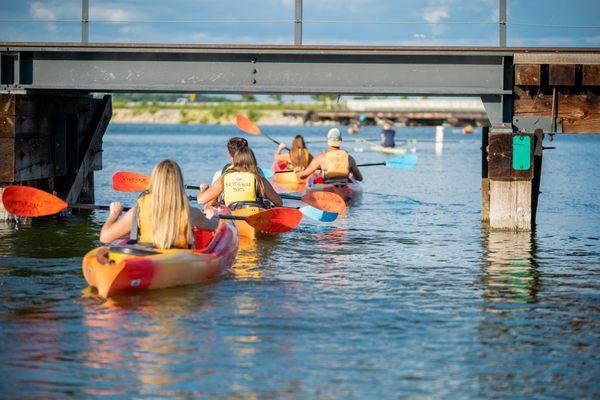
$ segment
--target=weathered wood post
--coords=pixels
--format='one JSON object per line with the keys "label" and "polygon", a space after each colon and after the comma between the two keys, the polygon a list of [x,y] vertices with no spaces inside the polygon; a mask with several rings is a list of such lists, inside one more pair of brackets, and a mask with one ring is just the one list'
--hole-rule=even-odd
{"label": "weathered wood post", "polygon": [[112,114],[111,99],[108,95],[101,99],[95,98],[89,95],[64,95],[53,93],[29,93],[25,94],[0,94],[0,188],[12,184],[33,186],[56,194],[64,199],[68,197],[71,202],[94,202],[93,171],[102,168],[101,157],[102,137]]}

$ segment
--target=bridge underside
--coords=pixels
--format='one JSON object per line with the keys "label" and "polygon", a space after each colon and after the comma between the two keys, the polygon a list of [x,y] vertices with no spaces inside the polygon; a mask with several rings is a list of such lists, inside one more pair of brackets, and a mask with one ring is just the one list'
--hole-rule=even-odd
{"label": "bridge underside", "polygon": [[[413,95],[479,97],[483,102],[492,127],[483,137],[483,220],[500,229],[531,229],[534,223],[541,169],[542,133],[600,133],[600,49],[408,47],[256,46],[219,46],[174,45],[0,43],[0,93],[30,96],[37,93],[82,95],[92,92],[166,92],[368,95]],[[525,170],[517,170],[505,160],[513,157],[512,141],[515,135],[530,137],[530,163]],[[20,116],[17,114],[3,116],[9,121]]]}

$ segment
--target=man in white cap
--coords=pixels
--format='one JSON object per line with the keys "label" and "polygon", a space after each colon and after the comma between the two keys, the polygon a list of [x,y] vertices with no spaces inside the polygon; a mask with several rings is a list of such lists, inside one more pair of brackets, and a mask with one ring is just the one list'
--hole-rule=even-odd
{"label": "man in white cap", "polygon": [[355,162],[354,158],[345,151],[340,149],[342,138],[341,131],[337,128],[331,128],[327,134],[328,148],[326,151],[313,158],[312,162],[302,171],[295,173],[300,180],[310,176],[317,170],[321,169],[324,182],[339,181],[347,181],[351,178],[358,181],[362,181],[363,177]]}

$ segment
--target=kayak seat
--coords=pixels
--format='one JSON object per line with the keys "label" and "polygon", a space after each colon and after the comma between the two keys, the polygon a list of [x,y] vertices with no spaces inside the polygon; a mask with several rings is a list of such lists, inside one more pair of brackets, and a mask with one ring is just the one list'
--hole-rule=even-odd
{"label": "kayak seat", "polygon": [[268,209],[262,201],[254,201],[252,202],[248,201],[244,201],[242,202],[235,202],[230,204],[229,206],[230,210],[237,210],[246,208],[257,207],[261,209]]}
{"label": "kayak seat", "polygon": [[138,248],[140,247],[118,246],[110,246],[109,249],[109,253],[124,254],[138,256],[145,256],[161,254],[161,253],[153,250]]}

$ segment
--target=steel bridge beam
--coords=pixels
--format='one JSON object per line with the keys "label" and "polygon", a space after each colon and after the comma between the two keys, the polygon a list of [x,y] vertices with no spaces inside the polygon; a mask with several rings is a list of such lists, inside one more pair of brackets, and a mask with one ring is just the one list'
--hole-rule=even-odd
{"label": "steel bridge beam", "polygon": [[[511,109],[513,56],[515,51],[545,51],[540,49],[430,47],[271,46],[91,44],[0,43],[0,92],[46,90],[99,92],[173,92],[314,94],[467,96],[482,97],[492,122],[510,122],[512,117],[507,110]],[[564,51],[586,52],[586,49],[565,49]]]}

